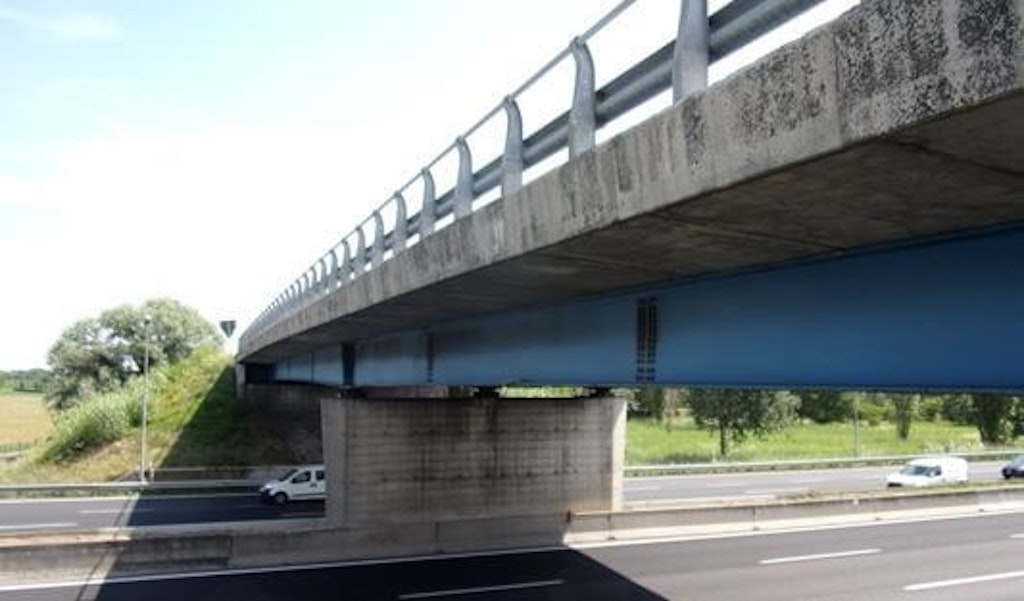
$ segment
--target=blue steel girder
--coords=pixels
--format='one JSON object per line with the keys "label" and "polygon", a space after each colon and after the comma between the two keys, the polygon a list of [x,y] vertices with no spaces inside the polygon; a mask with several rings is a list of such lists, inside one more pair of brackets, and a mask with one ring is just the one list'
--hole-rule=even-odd
{"label": "blue steel girder", "polygon": [[451,321],[346,345],[352,367],[345,376],[342,343],[277,364],[277,378],[361,387],[427,385],[567,385],[624,386],[650,385],[921,390],[1024,390],[1024,228],[1020,227],[762,270],[690,281],[680,281],[573,301]]}

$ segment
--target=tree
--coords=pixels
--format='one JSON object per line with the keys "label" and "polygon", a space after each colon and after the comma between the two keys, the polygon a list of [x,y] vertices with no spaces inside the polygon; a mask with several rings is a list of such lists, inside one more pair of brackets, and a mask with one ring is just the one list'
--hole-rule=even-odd
{"label": "tree", "polygon": [[1006,395],[983,393],[972,395],[974,422],[978,428],[981,439],[984,443],[998,444],[1008,442],[1013,434],[1013,425],[1012,420],[1015,409],[1016,398]]}
{"label": "tree", "polygon": [[853,399],[849,396],[837,391],[800,391],[797,395],[801,401],[796,413],[802,418],[808,419],[820,424],[844,421],[850,419],[853,415]]}
{"label": "tree", "polygon": [[896,394],[891,396],[891,400],[893,407],[893,419],[896,426],[898,436],[902,441],[908,438],[918,401],[920,395],[912,394]]}
{"label": "tree", "polygon": [[633,401],[631,408],[635,414],[654,417],[660,420],[664,416],[666,399],[664,389],[659,387],[646,387],[633,390]]}
{"label": "tree", "polygon": [[961,425],[969,425],[974,423],[974,404],[972,396],[968,394],[947,394],[942,397],[942,407],[941,414],[943,418],[951,422]]}
{"label": "tree", "polygon": [[99,317],[80,320],[64,331],[49,351],[47,360],[53,372],[53,380],[46,397],[55,408],[64,409],[89,393],[111,390],[142,370],[147,352],[147,331],[149,340],[148,351],[150,366],[166,362],[174,363],[186,357],[198,347],[221,344],[221,338],[215,327],[201,317],[197,311],[171,299],[154,299],[137,308],[126,305],[104,311]]}
{"label": "tree", "polygon": [[761,437],[790,423],[794,416],[799,399],[788,392],[775,392],[759,390],[717,389],[693,389],[686,397],[685,401],[696,424],[703,429],[719,432],[720,455],[727,458],[732,443],[740,444],[750,435]]}

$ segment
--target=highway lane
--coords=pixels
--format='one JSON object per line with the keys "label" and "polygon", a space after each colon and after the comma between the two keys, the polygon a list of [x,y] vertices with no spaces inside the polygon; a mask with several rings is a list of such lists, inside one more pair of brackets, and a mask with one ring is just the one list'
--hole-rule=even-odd
{"label": "highway lane", "polygon": [[0,500],[0,534],[29,530],[39,531],[122,526],[148,526],[174,524],[323,517],[324,502],[294,502],[284,506],[264,504],[256,493],[234,493],[215,495],[191,495],[148,497],[85,498]]}
{"label": "highway lane", "polygon": [[[697,501],[739,496],[770,497],[811,492],[858,492],[885,489],[885,476],[895,470],[897,466],[766,472],[758,472],[681,476],[628,478],[624,485],[626,503],[679,500]],[[969,478],[976,483],[1002,480],[1000,469],[1005,462],[970,462],[969,467]]]}
{"label": "highway lane", "polygon": [[[292,503],[283,507],[263,504],[255,493],[163,497],[5,500],[0,502],[0,534],[28,530],[52,530],[122,526],[145,526],[171,524],[321,517],[323,513],[323,502]],[[727,497],[760,498],[815,491],[866,491],[884,489],[884,475],[896,468],[890,467],[867,468],[636,478],[627,479],[624,486],[625,502],[630,505],[685,501],[698,502]],[[971,463],[971,479],[975,481],[991,481],[999,478],[999,462]]]}
{"label": "highway lane", "polygon": [[229,572],[184,574],[96,583],[48,583],[0,587],[0,597],[13,601],[37,601],[146,599],[152,601],[221,599],[294,600],[333,599],[402,600],[429,599],[635,599],[642,600],[671,599],[731,601],[948,601],[953,600],[1018,601],[1024,588],[1024,514],[1014,513],[778,533],[752,534],[653,542],[611,543],[586,547],[350,563],[311,567],[287,567]]}

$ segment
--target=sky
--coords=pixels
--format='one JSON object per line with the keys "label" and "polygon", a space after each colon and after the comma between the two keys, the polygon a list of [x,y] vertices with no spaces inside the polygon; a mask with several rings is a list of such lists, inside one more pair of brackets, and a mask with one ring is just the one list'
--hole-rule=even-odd
{"label": "sky", "polygon": [[[461,134],[616,4],[619,0],[376,0],[177,0],[168,3],[131,0],[0,0],[0,303],[0,370],[45,367],[47,351],[66,326],[115,306],[169,296],[196,308],[208,320],[237,319],[236,337],[273,297]],[[678,19],[678,0],[639,0],[591,41],[599,86],[671,39]],[[566,61],[520,99],[527,136],[569,105],[571,97],[571,61]],[[712,67],[714,81],[856,4],[856,0],[828,0],[795,23]],[[469,139],[477,166],[494,157],[503,142],[504,118],[499,114]],[[670,103],[665,95],[598,135],[599,142]],[[447,157],[434,171],[440,193],[454,182],[455,157]],[[410,214],[418,209],[419,187],[409,191]],[[561,157],[526,174],[536,177]],[[711,0],[712,13],[727,0]]]}

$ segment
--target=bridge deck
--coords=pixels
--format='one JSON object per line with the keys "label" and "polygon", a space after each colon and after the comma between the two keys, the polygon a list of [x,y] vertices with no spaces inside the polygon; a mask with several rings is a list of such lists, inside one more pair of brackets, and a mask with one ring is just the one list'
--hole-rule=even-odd
{"label": "bridge deck", "polygon": [[999,2],[871,0],[839,20],[786,47],[718,85],[667,110],[510,195],[437,232],[372,271],[287,318],[239,349],[240,361],[269,363],[328,344],[364,339],[455,318],[553,302],[655,282],[708,275],[846,253],[850,250],[1024,221],[1024,3]]}

